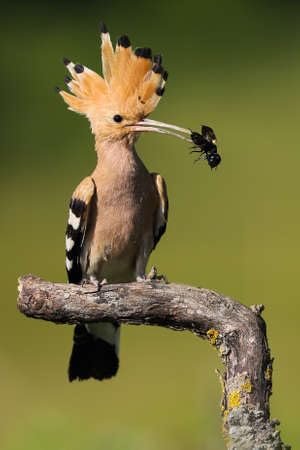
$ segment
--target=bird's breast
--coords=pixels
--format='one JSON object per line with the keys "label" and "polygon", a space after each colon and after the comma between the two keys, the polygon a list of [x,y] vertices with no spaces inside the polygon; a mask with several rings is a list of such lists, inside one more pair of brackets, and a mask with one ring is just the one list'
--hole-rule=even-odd
{"label": "bird's breast", "polygon": [[87,244],[90,248],[89,255],[89,270],[93,272],[97,271],[117,273],[116,278],[122,278],[121,274],[132,270],[139,251],[145,241],[153,238],[153,225],[157,203],[157,195],[151,175],[147,172],[141,171],[131,173],[125,177],[113,177],[109,180],[96,181],[97,193],[91,214],[91,227],[87,236]]}

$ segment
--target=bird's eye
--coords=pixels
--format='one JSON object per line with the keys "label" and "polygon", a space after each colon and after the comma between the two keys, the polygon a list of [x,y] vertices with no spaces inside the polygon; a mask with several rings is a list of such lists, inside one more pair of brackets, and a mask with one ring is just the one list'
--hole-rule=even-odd
{"label": "bird's eye", "polygon": [[118,123],[122,122],[123,118],[122,116],[117,114],[118,115],[114,115],[113,120]]}

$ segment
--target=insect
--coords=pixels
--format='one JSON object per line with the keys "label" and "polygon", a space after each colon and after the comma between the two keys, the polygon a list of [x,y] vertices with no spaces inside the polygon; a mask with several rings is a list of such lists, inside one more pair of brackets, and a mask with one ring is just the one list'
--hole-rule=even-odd
{"label": "insect", "polygon": [[192,150],[191,154],[192,153],[200,153],[200,156],[194,162],[198,161],[202,159],[206,159],[211,169],[215,168],[219,165],[221,161],[221,157],[217,151],[217,139],[213,129],[207,126],[203,125],[201,128],[201,134],[197,132],[191,131],[191,139],[195,145],[194,149],[199,148],[196,150]]}

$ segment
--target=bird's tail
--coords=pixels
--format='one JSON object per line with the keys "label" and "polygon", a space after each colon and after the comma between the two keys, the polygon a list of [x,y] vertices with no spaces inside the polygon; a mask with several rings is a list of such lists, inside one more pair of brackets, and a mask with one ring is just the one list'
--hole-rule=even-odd
{"label": "bird's tail", "polygon": [[103,322],[90,324],[82,324],[76,325],[74,332],[73,345],[69,366],[69,381],[77,380],[85,380],[91,378],[99,380],[110,378],[117,373],[119,365],[119,355],[120,325],[106,322]]}

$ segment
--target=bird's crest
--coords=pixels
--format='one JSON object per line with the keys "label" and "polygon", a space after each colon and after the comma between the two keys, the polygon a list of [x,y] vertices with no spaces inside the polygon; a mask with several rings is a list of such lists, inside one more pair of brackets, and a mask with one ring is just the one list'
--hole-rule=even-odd
{"label": "bird's crest", "polygon": [[121,36],[118,40],[114,50],[107,28],[102,24],[101,31],[102,44],[101,49],[103,77],[83,65],[73,63],[64,57],[64,62],[72,77],[66,77],[65,81],[71,93],[64,91],[59,92],[71,110],[87,116],[91,123],[93,131],[97,131],[99,122],[96,117],[111,117],[112,112],[122,117],[123,115],[130,120],[140,120],[147,116],[155,109],[161,98],[168,73],[162,68],[162,59],[160,55],[152,57],[151,48],[137,48],[133,51],[128,36]]}

